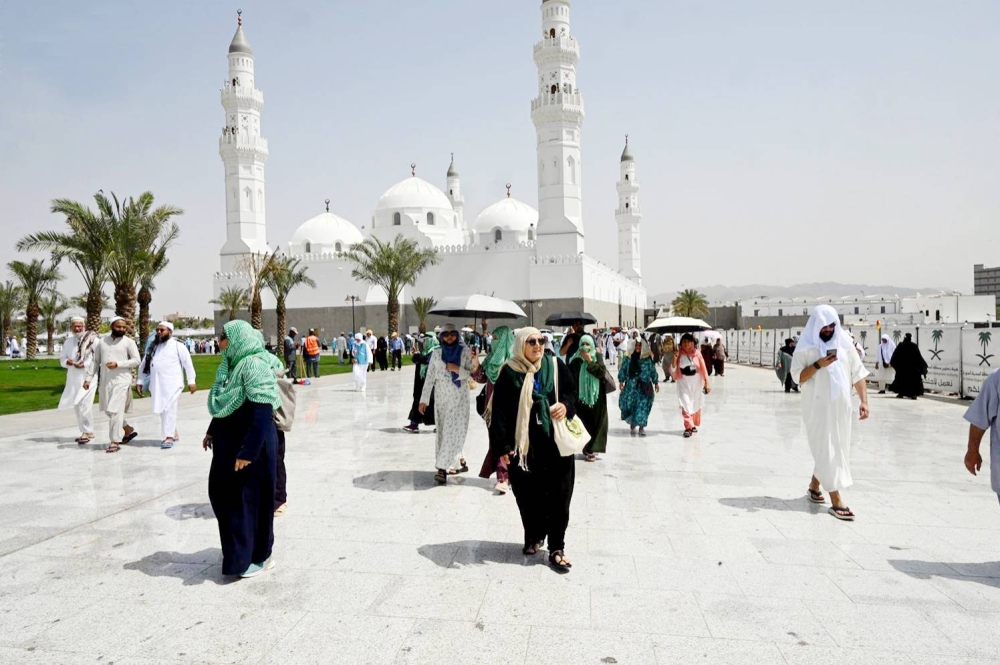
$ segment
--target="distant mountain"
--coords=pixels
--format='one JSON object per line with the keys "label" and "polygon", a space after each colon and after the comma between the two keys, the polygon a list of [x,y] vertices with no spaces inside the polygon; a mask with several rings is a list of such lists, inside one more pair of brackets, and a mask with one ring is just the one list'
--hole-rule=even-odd
{"label": "distant mountain", "polygon": [[[754,284],[742,286],[732,286],[718,285],[693,287],[707,297],[710,303],[729,302],[763,296],[770,298],[784,298],[803,297],[807,298],[859,296],[863,293],[869,296],[875,295],[898,296],[902,297],[920,294],[928,295],[943,292],[940,288],[930,288],[915,289],[903,287],[860,284],[845,284],[834,282],[824,282],[783,286]],[[677,292],[653,294],[650,298],[658,304],[672,302]]]}

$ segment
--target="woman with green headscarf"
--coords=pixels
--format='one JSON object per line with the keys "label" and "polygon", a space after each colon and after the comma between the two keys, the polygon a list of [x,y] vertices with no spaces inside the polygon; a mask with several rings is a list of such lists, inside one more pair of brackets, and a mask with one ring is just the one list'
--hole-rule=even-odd
{"label": "woman with green headscarf", "polygon": [[246,322],[237,320],[225,324],[220,340],[222,360],[208,398],[208,409],[213,418],[203,444],[205,448],[213,451],[208,490],[212,507],[218,521],[223,557],[222,574],[254,577],[272,567],[273,528],[277,454],[277,437],[273,412],[282,405],[274,367],[277,359],[266,351],[262,336]]}
{"label": "woman with green headscarf", "polygon": [[576,353],[569,360],[570,373],[577,381],[578,390],[577,403],[577,414],[592,437],[583,452],[586,461],[593,462],[597,460],[597,454],[606,452],[608,429],[608,411],[604,378],[606,373],[604,362],[597,350],[596,343],[592,336],[584,334],[580,339]]}
{"label": "woman with green headscarf", "polygon": [[[496,382],[503,367],[513,357],[514,333],[508,326],[500,326],[494,330],[493,337],[492,350],[480,367],[472,376],[473,380],[485,384],[485,393],[486,409],[482,415],[488,429],[492,415],[492,396]],[[509,488],[508,479],[508,459],[506,455],[497,455],[492,444],[488,451],[480,472],[479,477],[488,479],[495,472],[497,476],[497,482],[494,489],[498,494],[506,494]]]}
{"label": "woman with green headscarf", "polygon": [[408,416],[409,424],[403,427],[404,430],[413,433],[418,433],[420,424],[431,426],[435,425],[434,412],[434,397],[432,392],[428,408],[424,414],[420,414],[419,405],[426,377],[428,365],[433,351],[441,346],[435,335],[431,334],[424,339],[422,347],[422,353],[413,353],[412,361],[415,368],[413,390],[413,399],[410,412]]}

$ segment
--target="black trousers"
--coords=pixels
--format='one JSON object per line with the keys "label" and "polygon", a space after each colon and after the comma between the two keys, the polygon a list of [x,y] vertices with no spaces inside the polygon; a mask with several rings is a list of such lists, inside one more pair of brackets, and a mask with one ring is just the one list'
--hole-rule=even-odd
{"label": "black trousers", "polygon": [[274,508],[275,510],[288,501],[286,488],[287,482],[287,477],[285,465],[285,432],[281,430],[277,430],[277,451],[276,460],[277,464],[276,473],[276,485],[274,499]]}
{"label": "black trousers", "polygon": [[392,353],[391,363],[393,368],[402,369],[402,350],[393,350]]}
{"label": "black trousers", "polygon": [[798,390],[798,385],[793,382],[792,377],[792,373],[789,371],[786,377],[785,384],[785,392],[790,392],[794,389]]}
{"label": "black trousers", "polygon": [[571,502],[575,481],[575,463],[573,455],[547,461],[546,465],[529,466],[529,472],[521,469],[516,458],[511,460],[509,467],[509,480],[521,517],[524,533],[525,546],[547,539],[549,552],[565,549],[565,535],[569,520]]}

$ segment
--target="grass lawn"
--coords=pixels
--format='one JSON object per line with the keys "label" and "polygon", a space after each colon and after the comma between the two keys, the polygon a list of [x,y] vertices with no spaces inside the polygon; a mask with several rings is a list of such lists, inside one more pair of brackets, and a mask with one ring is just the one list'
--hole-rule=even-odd
{"label": "grass lawn", "polygon": [[[56,408],[64,387],[66,372],[61,368],[57,359],[44,358],[33,361],[17,360],[0,362],[0,415]],[[192,358],[197,376],[197,385],[199,390],[211,388],[221,356],[195,354]],[[320,372],[323,376],[350,372],[350,364],[340,365],[333,355],[322,355],[320,362]],[[403,355],[404,366],[411,364],[409,356]]]}

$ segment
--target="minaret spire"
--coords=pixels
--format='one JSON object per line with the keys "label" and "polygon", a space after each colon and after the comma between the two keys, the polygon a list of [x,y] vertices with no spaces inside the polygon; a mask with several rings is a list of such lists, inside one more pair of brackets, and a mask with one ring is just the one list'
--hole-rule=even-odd
{"label": "minaret spire", "polygon": [[619,202],[616,211],[616,221],[618,228],[618,268],[623,275],[637,282],[641,282],[641,246],[640,237],[641,209],[638,198],[639,186],[636,173],[636,165],[629,147],[628,135],[625,134],[625,145],[620,160],[621,179],[617,184],[617,189]]}
{"label": "minaret spire", "polygon": [[459,173],[455,165],[454,152],[451,152],[451,160],[446,175],[447,195],[456,214],[459,227],[464,226],[464,205],[465,201],[461,191]]}

